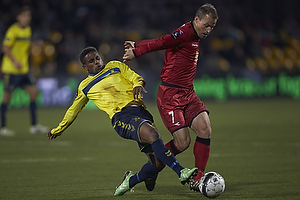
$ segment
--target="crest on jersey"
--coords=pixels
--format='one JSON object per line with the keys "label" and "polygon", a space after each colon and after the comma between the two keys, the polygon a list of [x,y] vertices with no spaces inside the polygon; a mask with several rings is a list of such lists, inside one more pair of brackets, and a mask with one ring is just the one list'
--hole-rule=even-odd
{"label": "crest on jersey", "polygon": [[179,31],[173,32],[171,35],[173,39],[177,39],[180,35],[181,34],[184,32],[180,30]]}
{"label": "crest on jersey", "polygon": [[177,39],[179,37],[180,33],[177,31],[171,34],[171,35],[173,39]]}

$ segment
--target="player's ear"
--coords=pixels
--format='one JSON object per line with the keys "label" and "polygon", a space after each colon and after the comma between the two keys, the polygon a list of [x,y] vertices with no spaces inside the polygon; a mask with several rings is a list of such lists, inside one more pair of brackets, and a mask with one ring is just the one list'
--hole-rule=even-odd
{"label": "player's ear", "polygon": [[81,66],[85,69],[83,70],[89,71],[89,70],[85,64],[84,64]]}

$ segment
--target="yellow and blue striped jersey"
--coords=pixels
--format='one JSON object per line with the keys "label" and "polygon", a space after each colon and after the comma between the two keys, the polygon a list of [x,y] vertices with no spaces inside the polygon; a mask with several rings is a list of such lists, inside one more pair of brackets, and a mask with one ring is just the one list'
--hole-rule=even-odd
{"label": "yellow and blue striped jersey", "polygon": [[11,49],[13,56],[23,65],[23,69],[17,69],[13,63],[10,58],[9,58],[5,55],[3,56],[2,65],[2,72],[5,73],[18,75],[22,75],[28,73],[29,67],[28,59],[29,53],[29,49],[31,41],[31,37],[32,33],[31,29],[29,26],[25,28],[20,27],[17,22],[13,24],[8,28],[8,29],[3,40],[3,45],[9,46]]}
{"label": "yellow and blue striped jersey", "polygon": [[144,86],[145,83],[143,78],[132,70],[125,64],[121,62],[117,61],[110,61],[105,67],[102,71],[95,75],[90,75],[85,79],[81,82],[78,88],[77,94],[72,104],[66,112],[64,117],[57,127],[51,130],[51,133],[55,135],[59,135],[68,128],[88,102],[91,99],[99,109],[105,111],[109,115],[110,119],[118,112],[120,112],[126,105],[131,104],[141,105],[145,107],[144,103],[141,99],[135,100],[133,96],[133,88],[137,86]]}

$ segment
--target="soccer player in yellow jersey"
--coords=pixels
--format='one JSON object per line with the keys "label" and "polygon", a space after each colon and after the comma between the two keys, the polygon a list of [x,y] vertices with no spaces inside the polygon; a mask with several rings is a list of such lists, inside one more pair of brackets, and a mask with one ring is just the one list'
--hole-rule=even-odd
{"label": "soccer player in yellow jersey", "polygon": [[159,172],[167,165],[177,173],[182,184],[188,183],[195,177],[198,172],[198,168],[188,169],[181,166],[167,147],[165,147],[160,135],[153,125],[154,121],[152,115],[147,111],[142,99],[142,91],[147,92],[144,88],[145,83],[144,79],[133,71],[124,63],[117,61],[110,61],[105,65],[98,52],[94,47],[86,47],[80,54],[80,61],[84,69],[89,73],[88,77],[81,82],[78,88],[77,94],[73,102],[66,112],[62,120],[57,127],[50,130],[47,134],[49,139],[53,139],[62,134],[73,122],[89,100],[92,100],[99,109],[105,111],[108,115],[116,132],[123,138],[134,140],[138,143],[140,150],[146,154],[149,160],[141,169],[140,171],[134,174],[132,171],[127,171],[123,181],[115,191],[114,196],[118,196],[122,195],[133,188],[138,183],[145,181],[147,189],[151,191],[154,187],[154,183],[147,184],[147,180]]}
{"label": "soccer player in yellow jersey", "polygon": [[30,26],[31,16],[31,12],[29,7],[25,6],[20,11],[16,18],[18,22],[16,22],[9,27],[5,35],[3,42],[2,49],[4,54],[2,62],[1,69],[3,75],[4,81],[4,90],[1,107],[1,124],[0,135],[5,136],[13,136],[14,132],[6,128],[6,116],[7,107],[10,101],[12,92],[15,88],[20,87],[24,89],[29,93],[30,97],[30,107],[31,124],[30,131],[32,134],[39,133],[47,133],[47,128],[37,123],[36,110],[36,99],[38,95],[38,90],[35,84],[35,80],[29,71],[29,64],[28,62],[29,50],[31,43],[31,30]]}

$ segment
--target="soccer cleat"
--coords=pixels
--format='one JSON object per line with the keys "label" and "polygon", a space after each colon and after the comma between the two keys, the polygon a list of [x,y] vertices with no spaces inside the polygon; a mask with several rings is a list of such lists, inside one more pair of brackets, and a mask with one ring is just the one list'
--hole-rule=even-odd
{"label": "soccer cleat", "polygon": [[190,190],[193,190],[197,192],[200,192],[200,187],[199,189],[200,184],[200,180],[196,180],[198,181],[191,181],[190,184]]}
{"label": "soccer cleat", "polygon": [[15,135],[14,131],[11,130],[3,127],[3,128],[0,129],[0,135],[2,136],[11,137]]}
{"label": "soccer cleat", "polygon": [[180,173],[181,173],[180,176],[179,180],[180,180],[183,185],[190,182],[197,174],[198,173],[198,169],[196,168],[191,169],[185,168],[181,170]]}
{"label": "soccer cleat", "polygon": [[132,192],[133,192],[133,188],[129,188],[129,181],[132,176],[134,176],[134,173],[131,171],[127,171],[124,176],[123,182],[122,182],[118,188],[117,187],[114,193],[114,196],[120,196],[124,194],[125,193],[130,190]]}
{"label": "soccer cleat", "polygon": [[40,133],[44,134],[45,132],[45,135],[48,131],[48,127],[42,126],[44,125],[37,124],[35,125],[34,125],[29,129],[31,130],[29,130],[31,134],[36,134]]}
{"label": "soccer cleat", "polygon": [[143,182],[145,182],[145,185],[148,191],[153,191],[155,187],[156,181],[158,175],[157,173],[154,177],[150,178],[149,178]]}

